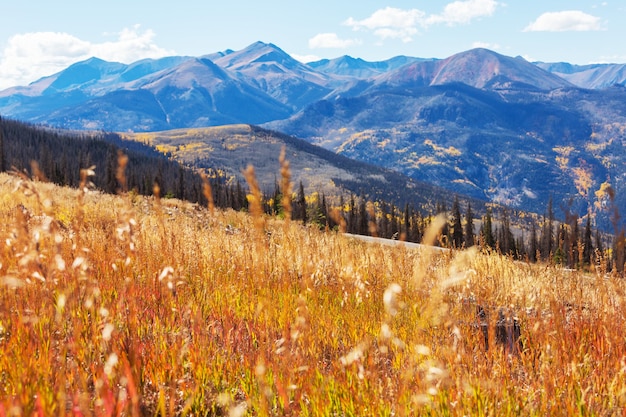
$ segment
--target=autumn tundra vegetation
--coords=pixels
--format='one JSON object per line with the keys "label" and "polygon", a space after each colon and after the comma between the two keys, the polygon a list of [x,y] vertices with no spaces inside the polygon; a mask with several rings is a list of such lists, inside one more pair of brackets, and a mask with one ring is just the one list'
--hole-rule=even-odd
{"label": "autumn tundra vegetation", "polygon": [[[0,416],[287,415],[309,416],[426,415],[623,415],[626,408],[625,280],[602,256],[584,268],[570,269],[549,259],[534,263],[490,247],[479,237],[473,247],[434,251],[431,247],[450,225],[444,215],[432,216],[423,231],[421,248],[364,243],[343,234],[348,224],[343,206],[330,210],[337,228],[325,228],[296,218],[298,192],[291,191],[289,163],[281,157],[280,176],[282,215],[268,215],[252,167],[245,172],[248,185],[246,210],[216,207],[211,183],[201,175],[205,205],[162,196],[158,183],[151,197],[128,190],[127,158],[121,153],[114,174],[118,194],[106,194],[91,187],[92,169],[82,169],[78,187],[70,188],[46,183],[34,164],[31,173],[0,174],[0,317]],[[371,233],[376,233],[377,222],[370,222]]]}

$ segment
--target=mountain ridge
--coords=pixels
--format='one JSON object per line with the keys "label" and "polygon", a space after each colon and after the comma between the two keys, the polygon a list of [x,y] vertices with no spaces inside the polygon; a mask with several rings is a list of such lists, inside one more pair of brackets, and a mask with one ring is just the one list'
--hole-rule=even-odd
{"label": "mountain ridge", "polygon": [[239,51],[228,50],[199,57],[172,57],[128,65],[91,59],[24,87],[0,91],[0,114],[21,120],[65,128],[139,132],[238,124],[253,124],[288,134],[357,160],[395,170],[414,179],[498,203],[542,213],[551,197],[583,216],[607,205],[593,194],[607,183],[617,191],[618,205],[625,212],[626,156],[626,94],[619,65],[583,67],[533,63],[480,48],[464,51],[444,59],[396,58],[377,63],[346,57],[306,65],[297,61],[273,44],[257,42]]}

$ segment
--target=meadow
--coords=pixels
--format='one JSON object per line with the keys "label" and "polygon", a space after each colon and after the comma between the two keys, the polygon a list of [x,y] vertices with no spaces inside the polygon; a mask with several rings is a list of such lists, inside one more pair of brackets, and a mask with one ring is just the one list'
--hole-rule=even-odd
{"label": "meadow", "polygon": [[[90,189],[85,171],[80,189],[63,188],[17,175],[0,174],[0,309],[0,416],[234,416],[255,415],[334,416],[388,416],[625,415],[626,403],[625,281],[599,264],[587,272],[566,270],[552,265],[517,262],[489,250],[442,251],[364,243],[334,232],[262,215],[203,207],[173,199],[139,196],[131,192],[108,195]],[[498,310],[517,318],[521,328],[520,349],[508,350],[495,343],[494,328]],[[489,349],[485,344],[476,313],[478,305],[489,311]],[[435,221],[425,240],[435,241],[439,221]]]}

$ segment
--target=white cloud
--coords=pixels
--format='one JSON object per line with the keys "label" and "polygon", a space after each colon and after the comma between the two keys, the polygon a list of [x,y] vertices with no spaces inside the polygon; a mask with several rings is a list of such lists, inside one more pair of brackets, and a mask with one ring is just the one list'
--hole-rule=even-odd
{"label": "white cloud", "polygon": [[375,11],[370,17],[360,20],[356,20],[350,16],[343,24],[350,27],[354,30],[372,30],[376,36],[382,39],[400,39],[405,42],[411,41],[413,36],[418,33],[417,26],[421,25],[425,16],[423,11],[416,9],[405,10],[389,7]]}
{"label": "white cloud", "polygon": [[551,12],[547,12],[542,14],[533,22],[523,29],[524,32],[539,31],[560,32],[567,31],[595,31],[602,30],[600,18],[577,10],[567,10],[569,11]]}
{"label": "white cloud", "polygon": [[344,24],[351,27],[356,30],[363,28],[371,29],[386,28],[392,27],[395,28],[411,28],[415,26],[423,20],[425,13],[417,9],[404,10],[390,7],[385,7],[387,8],[377,10],[369,17],[365,19],[357,21],[351,17],[346,20]]}
{"label": "white cloud", "polygon": [[426,29],[433,24],[445,24],[449,25],[466,24],[477,18],[493,15],[499,4],[496,0],[465,0],[452,2],[446,5],[440,14],[427,15],[424,11],[417,9],[401,9],[389,7],[375,11],[371,16],[361,20],[357,20],[351,17],[346,20],[343,24],[350,27],[354,30],[369,30],[381,39],[400,39],[404,42],[410,42],[415,35],[419,34],[419,29]]}
{"label": "white cloud", "polygon": [[494,14],[499,3],[494,0],[467,0],[463,1],[457,1],[447,4],[441,14],[429,16],[427,20],[427,24],[443,23],[449,25],[466,24],[475,19],[485,16],[490,16]]}
{"label": "white cloud", "polygon": [[175,54],[174,52],[158,47],[154,42],[155,33],[150,30],[141,31],[138,24],[131,28],[127,28],[118,33],[116,40],[100,43],[94,43],[80,39],[67,33],[55,32],[35,32],[14,35],[9,39],[5,48],[0,55],[0,89],[27,84],[44,76],[51,75],[64,69],[73,63],[87,59],[94,56],[105,60],[126,63],[130,63],[143,58],[156,58]]}
{"label": "white cloud", "polygon": [[314,49],[319,48],[345,48],[359,44],[360,44],[360,41],[355,39],[342,39],[335,33],[320,33],[310,39],[308,43],[310,48]]}

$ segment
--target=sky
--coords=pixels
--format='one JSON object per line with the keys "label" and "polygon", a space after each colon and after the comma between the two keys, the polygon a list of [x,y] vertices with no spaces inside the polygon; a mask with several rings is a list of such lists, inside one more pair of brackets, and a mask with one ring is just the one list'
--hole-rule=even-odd
{"label": "sky", "polygon": [[442,58],[477,47],[484,47],[509,56],[521,56],[530,61],[565,62],[576,64],[603,63],[626,63],[626,4],[624,0],[590,1],[578,0],[358,0],[231,0],[218,2],[213,0],[110,0],[102,1],[80,0],[26,0],[7,2],[2,6],[0,24],[0,90],[17,85],[23,85],[60,71],[72,64],[94,56],[109,61],[131,63],[140,59],[177,55],[200,56],[229,49],[240,50],[257,41],[273,43],[295,58],[305,62],[348,55],[370,61],[380,61],[399,55],[427,58]]}

